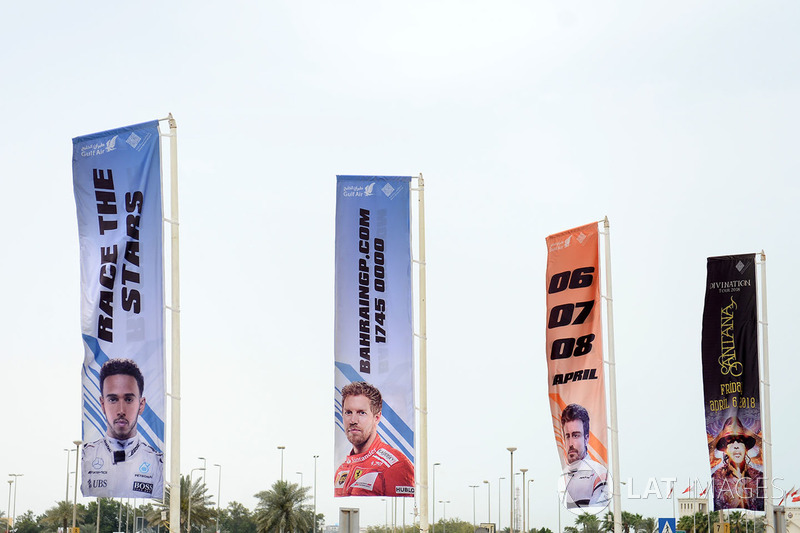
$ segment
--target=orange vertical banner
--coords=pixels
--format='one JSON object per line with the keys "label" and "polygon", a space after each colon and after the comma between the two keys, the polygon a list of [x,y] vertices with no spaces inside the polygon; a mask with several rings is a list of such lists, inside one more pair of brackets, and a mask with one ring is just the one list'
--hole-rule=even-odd
{"label": "orange vertical banner", "polygon": [[546,237],[548,256],[546,278],[547,303],[546,328],[546,355],[548,366],[548,384],[553,426],[563,472],[562,501],[568,508],[606,507],[609,497],[606,403],[604,380],[599,252],[598,247],[599,239],[597,222]]}

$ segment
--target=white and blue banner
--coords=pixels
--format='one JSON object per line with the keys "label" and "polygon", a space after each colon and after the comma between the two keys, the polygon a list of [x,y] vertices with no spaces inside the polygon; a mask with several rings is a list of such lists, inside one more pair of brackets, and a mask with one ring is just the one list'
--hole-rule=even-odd
{"label": "white and blue banner", "polygon": [[[82,492],[85,496],[161,498],[165,411],[164,400],[164,307],[160,141],[157,121],[145,123],[73,138],[73,181],[79,232],[81,276],[81,327],[84,349],[82,372],[82,439],[84,443]],[[123,380],[114,383],[106,376],[103,398],[99,381],[101,369],[109,360],[130,360],[104,372],[121,375]],[[125,378],[135,385],[126,389]],[[141,372],[141,380],[133,375]],[[122,408],[127,403],[135,407]]]}
{"label": "white and blue banner", "polygon": [[[334,335],[335,373],[335,468],[354,456],[358,448],[346,434],[342,406],[342,388],[351,383],[364,381],[379,389],[383,402],[377,429],[383,456],[395,457],[399,451],[413,465],[415,461],[414,436],[415,421],[414,394],[413,319],[410,221],[410,177],[360,176],[337,176],[335,246],[335,330]],[[336,495],[380,495],[376,485],[360,492],[349,490],[349,484],[356,479],[348,481],[348,491],[339,491]],[[410,489],[400,489],[409,480],[406,472],[404,480],[396,482],[398,495],[413,495],[413,480]],[[342,473],[339,490],[344,488],[346,474]],[[352,477],[357,477],[363,473],[356,468]]]}

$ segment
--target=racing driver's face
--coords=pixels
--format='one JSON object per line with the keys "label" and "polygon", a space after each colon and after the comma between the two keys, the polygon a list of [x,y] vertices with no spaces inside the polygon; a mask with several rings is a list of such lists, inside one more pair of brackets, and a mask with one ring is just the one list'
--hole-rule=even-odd
{"label": "racing driver's face", "polygon": [[580,420],[573,420],[565,423],[563,427],[568,463],[573,463],[583,459],[586,455],[586,443],[588,439],[584,432],[583,422]]}
{"label": "racing driver's face", "polygon": [[105,378],[103,385],[103,393],[99,400],[107,421],[108,426],[107,433],[109,437],[121,440],[128,439],[136,435],[136,426],[138,418],[145,408],[145,399],[140,397],[137,381],[132,375],[116,374]]}
{"label": "racing driver's face", "polygon": [[353,446],[355,453],[364,453],[374,441],[377,431],[377,426],[381,417],[381,413],[373,414],[372,412],[369,399],[363,395],[358,395],[354,396],[349,396],[344,400],[343,411],[343,417],[346,434],[348,440]]}

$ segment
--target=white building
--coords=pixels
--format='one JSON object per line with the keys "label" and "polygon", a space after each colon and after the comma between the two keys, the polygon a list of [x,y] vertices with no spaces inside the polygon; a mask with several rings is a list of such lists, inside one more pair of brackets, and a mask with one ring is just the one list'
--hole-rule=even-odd
{"label": "white building", "polygon": [[685,516],[691,516],[697,513],[707,513],[709,509],[708,504],[708,499],[704,497],[700,498],[678,498],[678,519]]}

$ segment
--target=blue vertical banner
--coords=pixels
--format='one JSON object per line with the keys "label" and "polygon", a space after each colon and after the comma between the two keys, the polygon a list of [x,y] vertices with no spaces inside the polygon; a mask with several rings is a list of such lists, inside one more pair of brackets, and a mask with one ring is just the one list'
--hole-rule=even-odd
{"label": "blue vertical banner", "polygon": [[413,496],[415,491],[414,474],[414,377],[410,218],[410,177],[358,176],[337,176],[335,264],[335,324],[334,341],[335,363],[334,379],[335,445],[334,458],[336,470],[334,481],[334,496]]}
{"label": "blue vertical banner", "polygon": [[83,496],[157,498],[163,497],[163,461],[165,406],[164,345],[163,228],[160,163],[160,141],[157,121],[145,123],[73,138],[73,181],[79,231],[81,286],[81,326],[84,349],[82,372],[82,492]]}

